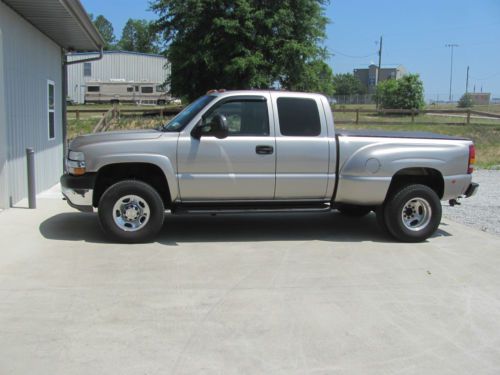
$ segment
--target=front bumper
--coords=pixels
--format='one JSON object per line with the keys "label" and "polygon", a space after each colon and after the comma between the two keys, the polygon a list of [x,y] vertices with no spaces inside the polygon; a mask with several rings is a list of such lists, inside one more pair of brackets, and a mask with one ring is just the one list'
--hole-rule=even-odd
{"label": "front bumper", "polygon": [[471,183],[467,189],[464,194],[466,198],[470,197],[476,194],[479,187],[479,184],[477,183]]}
{"label": "front bumper", "polygon": [[81,176],[73,176],[68,174],[62,175],[60,181],[61,183],[62,193],[71,207],[84,212],[93,212],[93,190],[96,177],[96,173],[87,173]]}

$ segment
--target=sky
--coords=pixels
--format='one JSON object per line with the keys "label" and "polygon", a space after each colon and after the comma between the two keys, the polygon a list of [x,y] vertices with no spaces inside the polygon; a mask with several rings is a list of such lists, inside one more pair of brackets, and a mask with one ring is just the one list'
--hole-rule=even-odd
{"label": "sky", "polygon": [[[335,73],[351,72],[356,68],[366,68],[371,62],[378,63],[378,42],[381,35],[383,39],[382,65],[404,65],[410,73],[419,73],[424,83],[425,95],[428,100],[447,100],[449,95],[451,51],[445,44],[459,44],[454,48],[452,94],[456,101],[465,91],[467,66],[469,66],[469,91],[484,92],[491,92],[493,97],[500,98],[500,0],[412,0],[332,0],[325,8],[325,12],[330,21],[326,31],[327,37],[324,43],[331,55],[328,62]],[[113,23],[115,33],[118,38],[128,18],[142,18],[152,20],[156,18],[156,14],[148,10],[149,0],[81,0],[87,11],[95,15],[102,14]]]}

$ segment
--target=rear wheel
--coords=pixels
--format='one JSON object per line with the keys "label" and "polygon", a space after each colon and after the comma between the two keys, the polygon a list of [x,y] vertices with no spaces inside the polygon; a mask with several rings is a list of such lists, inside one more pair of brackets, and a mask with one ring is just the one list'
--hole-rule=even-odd
{"label": "rear wheel", "polygon": [[347,204],[340,204],[335,208],[343,215],[353,217],[361,217],[366,215],[370,213],[373,209],[372,207],[366,206],[355,205]]}
{"label": "rear wheel", "polygon": [[406,186],[402,188],[389,197],[383,208],[383,218],[378,219],[386,224],[388,230],[392,236],[401,241],[406,242],[420,242],[430,237],[437,229],[441,220],[442,210],[439,198],[435,191],[424,185],[416,184]]}
{"label": "rear wheel", "polygon": [[152,187],[144,182],[133,180],[125,180],[117,183],[108,188],[103,194],[99,202],[98,212],[101,225],[105,233],[117,241],[130,243],[143,242],[152,239],[159,231],[163,225],[164,215],[164,208],[162,200],[157,191]]}

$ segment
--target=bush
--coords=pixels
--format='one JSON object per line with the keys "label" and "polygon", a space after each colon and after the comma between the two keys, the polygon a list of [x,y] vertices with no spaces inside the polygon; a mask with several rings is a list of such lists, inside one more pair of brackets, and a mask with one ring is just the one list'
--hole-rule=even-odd
{"label": "bush", "polygon": [[397,109],[421,109],[425,106],[423,84],[418,74],[409,74],[398,80],[391,79],[382,82],[377,85],[375,96],[382,108]]}
{"label": "bush", "polygon": [[473,106],[474,104],[472,97],[470,94],[466,93],[460,99],[458,103],[458,107],[461,108],[469,108]]}

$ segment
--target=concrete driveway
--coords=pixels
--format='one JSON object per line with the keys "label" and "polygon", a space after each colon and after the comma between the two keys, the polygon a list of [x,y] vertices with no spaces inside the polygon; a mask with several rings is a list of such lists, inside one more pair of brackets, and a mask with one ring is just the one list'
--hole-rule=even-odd
{"label": "concrete driveway", "polygon": [[141,245],[108,244],[100,231],[96,215],[76,213],[60,200],[43,199],[37,210],[11,209],[0,213],[0,374],[295,374],[500,374],[500,238],[445,220],[435,237],[422,244],[399,244],[379,234],[373,216],[358,220],[345,218],[335,213],[267,216],[166,217],[164,233],[156,243]]}

